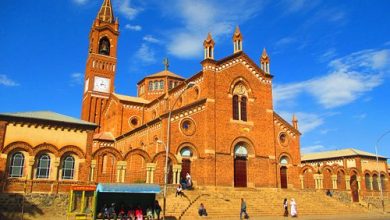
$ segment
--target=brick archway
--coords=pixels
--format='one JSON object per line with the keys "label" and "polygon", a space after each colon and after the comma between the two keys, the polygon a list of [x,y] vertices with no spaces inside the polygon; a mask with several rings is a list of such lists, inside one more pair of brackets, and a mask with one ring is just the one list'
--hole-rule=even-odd
{"label": "brick archway", "polygon": [[124,159],[126,162],[126,173],[124,181],[128,183],[145,183],[146,181],[146,177],[147,173],[146,170],[146,166],[151,160],[151,159],[147,152],[140,149],[135,149],[130,151],[125,155]]}
{"label": "brick archway", "polygon": [[303,177],[303,188],[306,189],[315,189],[315,183],[313,173],[314,175],[314,168],[311,166],[307,165],[303,167],[302,168],[301,174]]}
{"label": "brick archway", "polygon": [[44,151],[47,151],[51,153],[56,157],[59,157],[59,153],[58,148],[54,145],[47,143],[43,143],[41,144],[40,144],[35,147],[34,147],[33,151],[33,155],[37,156],[39,154]]}
{"label": "brick archway", "polygon": [[72,145],[68,145],[63,147],[59,150],[59,156],[62,158],[65,154],[72,153],[76,155],[81,159],[85,158],[85,154],[84,153],[79,147]]}
{"label": "brick archway", "polygon": [[25,142],[21,141],[17,141],[9,144],[2,150],[3,153],[8,155],[10,152],[15,150],[18,149],[25,151],[29,153],[29,155],[33,155],[34,154],[33,149],[33,147],[29,144]]}

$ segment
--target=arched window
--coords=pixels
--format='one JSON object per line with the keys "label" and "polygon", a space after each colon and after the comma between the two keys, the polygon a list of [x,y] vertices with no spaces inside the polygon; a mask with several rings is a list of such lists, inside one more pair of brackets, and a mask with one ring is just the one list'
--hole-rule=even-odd
{"label": "arched window", "polygon": [[247,103],[247,99],[244,95],[241,99],[240,108],[241,106],[241,120],[243,121],[247,121],[247,109],[246,107]]}
{"label": "arched window", "polygon": [[365,180],[366,190],[372,190],[371,187],[370,180],[370,176],[367,172],[367,174],[365,174]]}
{"label": "arched window", "polygon": [[74,169],[75,161],[73,157],[72,156],[68,156],[63,160],[62,169],[62,179],[73,179],[74,175]]}
{"label": "arched window", "polygon": [[36,177],[39,178],[47,178],[49,177],[50,167],[50,159],[49,155],[45,154],[42,154],[39,158],[38,162],[37,173]]}
{"label": "arched window", "polygon": [[281,156],[280,163],[282,166],[286,166],[288,163],[288,158],[285,156],[283,156],[282,158]]}
{"label": "arched window", "polygon": [[375,173],[372,177],[372,180],[373,190],[378,191],[379,191],[378,178],[378,177]]}
{"label": "arched window", "polygon": [[233,119],[235,120],[239,120],[239,116],[238,101],[238,97],[239,96],[235,95],[233,97]]}
{"label": "arched window", "polygon": [[152,91],[153,89],[153,82],[151,80],[149,83],[149,91]]}
{"label": "arched window", "polygon": [[153,89],[156,90],[160,89],[159,88],[159,82],[158,81],[154,81],[153,85],[154,84],[153,88],[154,87]]}
{"label": "arched window", "polygon": [[248,152],[246,147],[245,144],[246,143],[241,142],[237,144],[236,145],[234,149],[234,153],[235,157],[246,157],[248,156]]}
{"label": "arched window", "polygon": [[185,147],[180,150],[180,155],[183,157],[187,157],[187,158],[192,156],[192,151],[189,149],[191,148]]}
{"label": "arched window", "polygon": [[99,54],[105,55],[109,55],[110,53],[110,45],[109,41],[107,37],[104,37],[100,40],[99,45]]}
{"label": "arched window", "polygon": [[382,191],[385,191],[386,189],[385,175],[381,174],[380,176],[381,180],[381,183]]}
{"label": "arched window", "polygon": [[10,165],[9,172],[9,176],[12,177],[21,177],[23,176],[24,160],[24,155],[20,152],[16,152],[18,153],[13,154]]}

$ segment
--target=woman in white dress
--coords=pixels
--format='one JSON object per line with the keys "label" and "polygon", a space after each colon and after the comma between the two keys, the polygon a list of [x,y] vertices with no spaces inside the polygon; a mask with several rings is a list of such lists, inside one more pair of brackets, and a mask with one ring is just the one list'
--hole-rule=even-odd
{"label": "woman in white dress", "polygon": [[294,199],[295,198],[292,198],[290,203],[291,209],[290,207],[291,212],[291,216],[293,217],[297,217],[297,205]]}

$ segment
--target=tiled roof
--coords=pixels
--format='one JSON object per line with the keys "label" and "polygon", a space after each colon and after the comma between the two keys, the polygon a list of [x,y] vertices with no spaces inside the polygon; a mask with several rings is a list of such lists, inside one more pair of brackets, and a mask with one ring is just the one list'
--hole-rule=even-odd
{"label": "tiled roof", "polygon": [[150,101],[143,99],[143,98],[130,96],[117,94],[116,93],[112,93],[120,100],[134,102],[139,103],[146,104],[150,103]]}
{"label": "tiled roof", "polygon": [[[307,161],[323,159],[332,158],[344,157],[351,156],[361,156],[376,157],[376,155],[371,153],[356,149],[352,148],[346,148],[348,149],[344,149],[338,150],[328,151],[313,153],[303,154],[301,157],[301,161]],[[386,158],[386,157],[379,155],[377,156],[381,158]]]}
{"label": "tiled roof", "polygon": [[146,76],[147,77],[157,77],[168,76],[176,78],[184,79],[184,78],[178,75],[167,70],[163,70],[163,71],[150,75]]}
{"label": "tiled roof", "polygon": [[115,139],[111,132],[100,132],[102,133],[95,134],[93,137],[93,139],[104,140],[110,141],[114,141]]}
{"label": "tiled roof", "polygon": [[25,119],[32,119],[49,121],[66,123],[83,125],[96,126],[98,126],[97,125],[93,123],[68,116],[53,112],[49,111],[35,111],[31,112],[26,112],[6,113],[0,113],[0,117],[9,117]]}

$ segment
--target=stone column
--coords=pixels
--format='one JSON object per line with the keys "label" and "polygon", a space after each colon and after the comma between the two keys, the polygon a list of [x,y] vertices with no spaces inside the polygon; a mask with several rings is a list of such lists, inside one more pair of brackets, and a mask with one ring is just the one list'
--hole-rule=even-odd
{"label": "stone column", "polygon": [[126,165],[122,165],[122,177],[121,181],[122,183],[125,182],[125,178],[127,165],[125,164]]}
{"label": "stone column", "polygon": [[176,166],[178,165],[173,165],[172,169],[173,177],[173,184],[176,184],[177,172],[177,167]]}
{"label": "stone column", "polygon": [[126,161],[117,161],[117,182],[124,182],[125,174],[125,169],[127,164]]}
{"label": "stone column", "polygon": [[94,181],[94,176],[96,164],[96,160],[92,160],[91,163],[91,169],[90,167],[91,171],[90,173],[90,177],[89,181],[92,182]]}
{"label": "stone column", "polygon": [[319,189],[319,185],[318,176],[320,174],[314,174],[313,176],[315,183],[315,189]]}
{"label": "stone column", "polygon": [[304,189],[304,176],[303,175],[299,175],[301,185],[301,189]]}
{"label": "stone column", "polygon": [[181,173],[182,169],[180,164],[180,168],[178,168],[177,182],[179,185],[180,183],[181,177],[180,179],[181,175]]}
{"label": "stone column", "polygon": [[177,165],[173,165],[173,172],[174,176],[173,181],[174,184],[179,184],[180,182],[180,176],[181,168],[181,164],[175,164]]}
{"label": "stone column", "polygon": [[361,177],[359,176],[357,176],[358,188],[359,192],[361,189]]}
{"label": "stone column", "polygon": [[148,163],[146,164],[147,174],[147,183],[152,183],[150,184],[154,183],[154,172],[156,168],[156,163]]}
{"label": "stone column", "polygon": [[337,189],[337,175],[333,175],[331,176],[332,180],[332,185],[333,187],[331,188],[336,189]]}
{"label": "stone column", "polygon": [[351,176],[345,175],[346,189],[346,190],[350,190],[350,177]]}
{"label": "stone column", "polygon": [[35,158],[32,156],[30,156],[28,160],[27,174],[27,178],[28,180],[32,180],[33,178],[33,167],[35,162]]}
{"label": "stone column", "polygon": [[377,179],[377,180],[379,191],[381,190],[381,184],[382,186],[381,181],[380,177],[379,176]]}
{"label": "stone column", "polygon": [[323,174],[319,174],[319,183],[320,189],[323,189]]}
{"label": "stone column", "polygon": [[118,160],[116,167],[116,181],[117,183],[120,182],[121,176],[122,171],[121,173],[122,166],[119,164],[121,162],[119,161]]}

